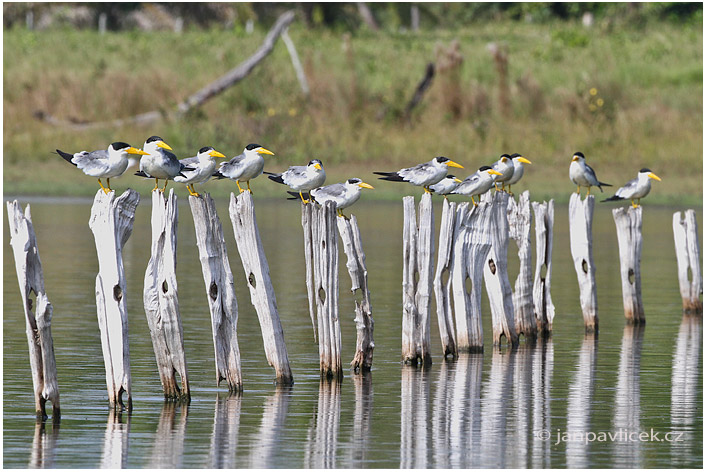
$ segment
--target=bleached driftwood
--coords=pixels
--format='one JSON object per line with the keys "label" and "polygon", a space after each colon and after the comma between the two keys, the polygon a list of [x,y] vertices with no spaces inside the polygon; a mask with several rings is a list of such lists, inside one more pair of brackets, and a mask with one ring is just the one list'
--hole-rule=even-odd
{"label": "bleached driftwood", "polygon": [[507,208],[510,195],[504,192],[495,192],[490,200],[493,212],[490,222],[491,248],[484,266],[484,278],[492,315],[493,341],[494,346],[500,346],[502,335],[506,338],[507,342],[513,346],[518,345],[518,337],[515,329],[514,312],[512,293],[507,270],[507,255],[509,231],[507,217]]}
{"label": "bleached driftwood", "polygon": [[363,373],[371,369],[373,360],[374,342],[373,335],[374,327],[368,282],[366,260],[363,250],[360,232],[355,215],[351,215],[349,219],[341,216],[337,217],[338,231],[342,241],[347,260],[346,266],[351,279],[351,291],[360,290],[361,299],[355,301],[355,320],[357,335],[355,355],[350,364],[355,373]]}
{"label": "bleached driftwood", "polygon": [[595,202],[595,196],[590,195],[582,202],[579,194],[572,193],[569,204],[570,247],[579,284],[580,296],[580,303],[583,314],[585,328],[586,332],[598,332],[598,318],[597,297],[595,275],[595,267],[593,259],[592,242],[592,231],[593,213]]}
{"label": "bleached driftwood", "polygon": [[127,468],[127,464],[129,444],[130,420],[130,415],[126,414],[124,419],[121,410],[111,409],[107,421],[99,469],[123,469]]}
{"label": "bleached driftwood", "polygon": [[[177,228],[178,215],[177,198],[172,188],[167,199],[159,190],[152,191],[152,206],[151,221],[152,233],[151,256],[145,273],[143,301],[165,399],[172,400],[190,399],[190,391],[186,361],[184,351],[183,334],[178,302],[178,292],[176,272]],[[175,376],[178,372],[181,380],[181,389]]]}
{"label": "bleached driftwood", "polygon": [[308,97],[310,91],[306,75],[302,66],[294,44],[288,34],[288,27],[281,33],[281,37],[287,49],[298,80],[301,88],[304,95]]}
{"label": "bleached driftwood", "polygon": [[316,302],[315,297],[313,279],[313,268],[312,261],[313,257],[312,238],[311,227],[312,229],[312,219],[313,205],[302,203],[301,202],[302,218],[302,225],[304,236],[304,247],[306,278],[307,296],[309,304],[309,312],[312,325],[315,343],[317,340]]}
{"label": "bleached driftwood", "polygon": [[269,272],[269,268],[260,237],[255,216],[252,194],[244,191],[237,196],[231,193],[229,212],[233,227],[236,242],[249,288],[252,303],[257,313],[261,328],[265,352],[268,362],[275,370],[276,383],[288,385],[293,383],[283,332],[277,308],[276,299]]}
{"label": "bleached driftwood", "polygon": [[[51,330],[52,306],[45,292],[42,267],[32,223],[29,203],[23,213],[17,200],[7,203],[8,219],[10,230],[10,244],[13,250],[17,276],[24,310],[35,404],[35,412],[38,420],[46,419],[46,401],[52,402],[53,422],[60,422],[60,403],[56,367]],[[33,306],[32,293],[36,296],[36,306]]]}
{"label": "bleached driftwood", "polygon": [[[683,220],[680,211],[673,214],[673,228],[677,261],[679,286],[683,304],[683,312],[690,314],[702,314],[703,308],[700,295],[703,291],[700,263],[700,252],[695,210],[690,209],[685,211]],[[689,272],[691,272],[691,282],[689,282]]]}
{"label": "bleached driftwood", "polygon": [[425,193],[422,197],[419,206],[419,226],[417,226],[413,196],[404,197],[403,264],[403,309],[402,332],[402,359],[404,363],[431,365],[430,336],[430,312],[432,285],[432,249],[434,245],[434,221],[431,194]]}
{"label": "bleached driftwood", "polygon": [[306,444],[304,448],[304,458],[303,467],[310,469],[337,469],[336,459],[338,447],[338,435],[340,427],[341,405],[341,382],[330,382],[322,379],[319,386],[319,390],[316,414],[308,429]]}
{"label": "bleached driftwood", "polygon": [[445,198],[443,202],[436,269],[433,281],[433,285],[435,296],[438,322],[442,348],[442,355],[445,359],[449,354],[454,358],[458,358],[458,353],[454,333],[453,315],[451,308],[451,302],[452,292],[451,287],[452,279],[451,274],[454,254],[456,203],[451,203]]}
{"label": "bleached driftwood", "polygon": [[189,202],[193,217],[197,244],[211,317],[215,356],[217,385],[223,379],[227,380],[229,391],[238,391],[242,389],[241,365],[237,333],[238,312],[234,284],[221,223],[213,200],[207,192],[199,197],[189,196]]}
{"label": "bleached driftwood", "polygon": [[645,318],[641,295],[641,281],[640,264],[642,244],[642,206],[635,207],[623,207],[617,208],[612,211],[616,226],[619,252],[624,311],[627,322],[633,324],[645,324]]}
{"label": "bleached driftwood", "polygon": [[530,233],[532,220],[530,209],[530,195],[528,190],[521,193],[518,203],[511,197],[509,201],[507,215],[509,226],[509,236],[518,244],[518,255],[520,262],[519,272],[515,284],[515,289],[513,295],[513,301],[515,321],[515,328],[518,336],[522,333],[526,339],[537,339],[537,324],[535,318],[535,312],[532,289],[533,285],[531,270],[532,261],[531,252],[531,237]]}
{"label": "bleached driftwood", "polygon": [[[188,405],[185,403],[178,404],[171,402],[166,402],[163,405],[153,443],[149,461],[147,463],[146,468],[151,469],[156,469],[160,468],[169,469],[178,469],[183,467],[182,462],[184,453],[187,419],[188,421]],[[179,421],[177,423],[176,419],[177,407],[180,409]]]}
{"label": "bleached driftwood", "polygon": [[[106,380],[110,405],[113,409],[126,407],[130,410],[132,406],[128,330],[128,321],[125,272],[122,257],[122,250],[132,232],[136,208],[140,200],[139,192],[129,189],[116,199],[114,191],[106,194],[100,189],[96,194],[92,208],[89,224],[94,236],[99,267],[99,271],[96,280],[96,305],[98,322],[101,334],[101,341],[106,373]],[[127,406],[123,402],[121,396],[124,391],[127,395]]]}
{"label": "bleached driftwood", "polygon": [[551,294],[552,255],[553,245],[554,201],[540,203],[534,201],[532,205],[534,212],[536,243],[536,265],[533,290],[533,301],[538,332],[544,335],[551,333],[555,309],[552,301]]}

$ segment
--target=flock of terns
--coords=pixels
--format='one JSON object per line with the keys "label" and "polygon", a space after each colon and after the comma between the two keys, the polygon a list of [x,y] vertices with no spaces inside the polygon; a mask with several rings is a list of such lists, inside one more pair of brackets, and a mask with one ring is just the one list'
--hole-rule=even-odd
{"label": "flock of terns", "polygon": [[[252,192],[249,181],[264,173],[273,181],[289,186],[293,191],[287,193],[307,204],[312,201],[322,205],[329,201],[334,201],[338,215],[343,216],[342,210],[358,201],[362,188],[373,189],[371,185],[353,177],[341,183],[323,186],[326,176],[322,162],[315,158],[305,166],[292,166],[282,173],[264,172],[265,161],[262,155],[275,155],[258,144],[250,144],[238,155],[217,165],[216,158],[227,157],[210,146],[201,148],[196,156],[179,160],[167,143],[158,136],[152,136],[145,141],[142,150],[123,142],[113,142],[107,150],[85,151],[70,154],[57,149],[59,155],[89,176],[97,178],[100,186],[106,194],[110,192],[110,178],[118,178],[131,166],[129,155],[140,155],[139,170],[135,175],[156,180],[154,190],[165,191],[169,180],[185,184],[190,195],[198,196],[194,184],[202,184],[213,178],[234,180],[241,194],[246,190]],[[474,173],[463,180],[448,174],[448,167],[464,168],[460,164],[441,156],[415,166],[392,172],[373,172],[382,180],[410,183],[422,187],[427,194],[433,192],[447,197],[452,194],[468,196],[476,206],[474,197],[482,195],[494,186],[496,191],[510,191],[512,185],[518,182],[524,174],[524,164],[532,163],[520,154],[503,154],[495,163],[482,166]],[[662,180],[647,168],[639,170],[637,178],[631,180],[604,201],[630,200],[634,209],[639,206],[640,199],[645,197],[651,189],[650,179]],[[580,193],[581,187],[587,187],[587,197],[592,187],[612,186],[598,180],[594,171],[586,162],[583,153],[575,152],[569,167],[569,177]],[[164,180],[164,186],[159,189],[159,180]],[[106,179],[106,186],[102,184],[101,178]],[[245,182],[246,189],[240,186]]]}

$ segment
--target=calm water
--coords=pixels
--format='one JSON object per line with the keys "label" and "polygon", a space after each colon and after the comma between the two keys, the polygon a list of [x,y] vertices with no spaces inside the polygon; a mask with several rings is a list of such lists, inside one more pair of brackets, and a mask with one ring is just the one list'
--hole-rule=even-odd
{"label": "calm water", "polygon": [[[318,347],[314,344],[305,291],[300,216],[298,203],[256,199],[258,221],[274,284],[295,383],[291,389],[277,389],[265,357],[256,314],[251,305],[224,200],[218,202],[239,302],[239,336],[245,393],[235,397],[216,387],[210,319],[189,206],[180,195],[178,287],[192,397],[189,407],[164,403],[142,302],[142,283],[149,256],[149,198],[143,194],[132,235],[123,252],[126,271],[134,412],[115,417],[109,413],[94,294],[97,265],[93,237],[88,227],[91,200],[30,200],[48,296],[55,308],[52,326],[61,397],[61,428],[36,426],[25,327],[5,217],[4,264],[4,458],[4,467],[190,467],[326,468],[375,467],[702,467],[702,321],[682,318],[670,217],[677,208],[645,206],[642,278],[647,324],[643,329],[624,327],[615,227],[609,208],[598,203],[594,228],[601,336],[584,338],[575,273],[570,257],[566,206],[556,206],[552,293],[557,310],[553,339],[533,347],[496,351],[491,346],[489,312],[484,294],[485,353],[443,363],[435,317],[432,322],[433,366],[424,371],[401,365],[401,268],[402,204],[359,202],[355,208],[367,257],[375,328],[375,355],[373,373],[364,377],[347,374],[341,385],[318,382]],[[347,274],[342,273],[340,305],[344,362],[349,362],[355,349],[354,306]],[[516,247],[511,243],[511,280],[514,286]],[[436,221],[442,209],[437,201]]]}

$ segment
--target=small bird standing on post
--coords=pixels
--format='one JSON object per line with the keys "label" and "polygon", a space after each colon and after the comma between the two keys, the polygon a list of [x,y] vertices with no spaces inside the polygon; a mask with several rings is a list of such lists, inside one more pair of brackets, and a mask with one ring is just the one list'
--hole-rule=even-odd
{"label": "small bird standing on post", "polygon": [[524,173],[524,163],[531,164],[531,161],[525,158],[519,153],[515,153],[510,156],[512,160],[514,169],[511,177],[507,180],[508,188],[508,194],[513,195],[511,191],[511,186],[519,181],[522,177]]}
{"label": "small bird standing on post", "polygon": [[188,158],[182,159],[178,161],[188,168],[193,168],[193,170],[182,170],[181,174],[174,177],[174,182],[185,183],[190,196],[200,196],[195,190],[193,185],[197,183],[203,183],[211,178],[216,166],[215,158],[223,158],[226,156],[217,151],[213,147],[207,146],[201,148],[196,156]]}
{"label": "small bird standing on post", "polygon": [[602,186],[612,186],[611,184],[600,182],[596,176],[594,171],[585,161],[585,155],[581,152],[575,152],[572,158],[569,170],[570,180],[577,185],[577,193],[580,193],[580,187],[588,187],[586,196],[590,195],[590,190],[591,186],[597,186],[603,193]]}
{"label": "small bird standing on post", "polygon": [[473,174],[464,179],[452,193],[455,194],[470,196],[474,206],[478,206],[473,197],[476,195],[479,196],[490,190],[494,183],[496,176],[501,176],[502,174],[489,166],[482,166]]}
{"label": "small bird standing on post", "polygon": [[373,172],[374,174],[383,175],[379,179],[400,182],[408,182],[414,185],[423,187],[426,193],[431,193],[428,186],[438,183],[447,175],[449,166],[459,168],[463,168],[463,166],[443,156],[439,156],[426,163],[419,164],[413,167],[405,168],[395,172]]}
{"label": "small bird standing on post", "polygon": [[245,181],[247,185],[247,190],[252,193],[249,182],[251,180],[262,174],[264,167],[264,161],[263,154],[270,155],[275,154],[258,144],[252,143],[247,145],[242,153],[226,162],[221,163],[219,169],[213,176],[219,179],[228,178],[235,181],[241,194],[244,190],[240,185],[240,181]]}
{"label": "small bird standing on post", "polygon": [[449,194],[453,192],[458,186],[462,181],[453,175],[449,174],[437,183],[429,187],[431,191],[440,195],[443,195],[446,200]]}
{"label": "small bird standing on post", "polygon": [[179,175],[185,167],[177,158],[175,154],[171,153],[172,148],[159,136],[152,136],[145,141],[143,148],[147,153],[140,159],[140,171],[134,174],[142,177],[150,177],[155,179],[155,188],[151,191],[158,190],[158,179],[165,179],[164,187],[159,190],[163,193],[166,189],[169,180],[173,180],[175,176]]}
{"label": "small bird standing on post", "polygon": [[284,172],[280,174],[265,172],[270,180],[286,185],[298,192],[303,203],[309,203],[309,200],[304,198],[302,191],[309,191],[315,188],[322,186],[326,178],[326,175],[321,162],[319,159],[314,159],[309,162],[307,166],[291,166]]}
{"label": "small bird standing on post", "polygon": [[[651,183],[650,178],[661,182],[661,179],[648,168],[642,168],[639,172],[637,177],[631,180],[617,190],[613,196],[603,200],[601,202],[612,201],[618,201],[628,199],[630,199],[633,208],[637,208],[640,203],[640,199],[645,197],[651,191]],[[635,202],[637,199],[637,205]]]}

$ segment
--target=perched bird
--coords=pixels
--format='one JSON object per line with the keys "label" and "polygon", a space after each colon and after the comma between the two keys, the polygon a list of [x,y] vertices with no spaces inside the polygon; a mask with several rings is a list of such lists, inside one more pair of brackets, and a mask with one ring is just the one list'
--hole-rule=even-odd
{"label": "perched bird", "polygon": [[[511,180],[514,174],[514,164],[516,161],[522,163],[532,163],[517,153],[512,156],[506,154],[502,154],[499,160],[492,165],[492,168],[501,174],[495,180],[495,186],[496,190],[505,190],[505,184]],[[498,181],[502,183],[502,189],[498,189],[497,185]]]}
{"label": "perched bird", "polygon": [[448,199],[447,195],[457,188],[462,181],[453,175],[448,175],[437,183],[429,187],[431,191],[440,195],[443,195],[445,199]]}
{"label": "perched bird", "polygon": [[[642,168],[639,172],[637,177],[631,180],[617,190],[613,196],[601,201],[618,201],[628,199],[630,198],[633,208],[637,208],[639,205],[640,199],[645,197],[651,190],[651,185],[650,178],[661,182],[661,179],[648,168]],[[637,204],[633,201],[637,199]]]}
{"label": "perched bird", "polygon": [[508,181],[506,182],[508,186],[508,192],[512,195],[511,189],[511,185],[517,183],[522,177],[524,173],[524,163],[531,164],[531,162],[518,153],[513,153],[510,157],[512,160],[514,169],[512,175]]}
{"label": "perched bird", "polygon": [[309,203],[303,196],[302,191],[308,191],[322,186],[326,178],[325,172],[323,168],[322,163],[319,159],[314,159],[309,162],[307,166],[291,166],[284,172],[280,174],[265,172],[270,180],[279,183],[287,185],[294,190],[299,192],[299,195],[303,203]]}
{"label": "perched bird", "polygon": [[215,158],[222,158],[227,157],[213,148],[214,147],[207,146],[201,148],[195,157],[186,158],[179,161],[187,168],[193,168],[193,170],[182,170],[181,174],[174,177],[174,182],[185,183],[190,195],[195,196],[200,196],[194,189],[193,185],[197,183],[203,183],[210,179],[216,167],[216,163]]}
{"label": "perched bird", "polygon": [[169,180],[180,174],[185,167],[177,158],[175,154],[171,153],[172,148],[164,142],[162,138],[158,136],[151,136],[145,142],[143,149],[148,153],[140,159],[140,171],[134,174],[138,176],[151,178],[155,178],[155,188],[151,191],[158,190],[158,179],[165,179],[164,187],[161,189],[161,193],[165,191]]}
{"label": "perched bird", "polygon": [[262,174],[264,167],[264,159],[261,154],[274,155],[274,153],[257,144],[249,144],[240,155],[234,157],[226,162],[221,162],[219,169],[213,176],[219,179],[228,178],[235,181],[240,192],[244,192],[240,185],[241,180],[247,182],[247,190],[251,192],[249,181]]}
{"label": "perched bird", "polygon": [[570,180],[577,185],[577,193],[580,193],[580,187],[588,187],[586,196],[590,195],[590,190],[591,186],[597,186],[603,193],[602,186],[613,186],[610,184],[605,183],[598,180],[594,171],[585,161],[585,157],[582,152],[577,152],[573,155],[569,170]]}
{"label": "perched bird", "polygon": [[473,197],[477,195],[479,196],[491,189],[497,177],[498,179],[502,174],[489,166],[482,166],[473,174],[469,176],[460,183],[456,189],[451,192],[453,194],[457,194],[470,196],[475,207],[477,204]]}
{"label": "perched bird", "polygon": [[[122,175],[128,167],[129,161],[128,154],[147,155],[148,153],[139,149],[135,148],[124,142],[113,142],[106,150],[86,151],[70,154],[57,149],[56,152],[67,161],[83,171],[86,175],[98,178],[98,182],[101,188],[107,194],[111,190],[110,185],[110,178]],[[107,188],[102,185],[101,178],[107,178]]]}
{"label": "perched bird", "polygon": [[[362,187],[363,188],[373,189],[374,187],[358,178],[351,178],[344,182],[330,185],[313,189],[310,192],[310,198],[318,204],[323,205],[330,200],[335,203],[337,214],[345,218],[342,210],[354,204],[360,197]],[[287,192],[296,199],[300,196],[297,192]]]}
{"label": "perched bird", "polygon": [[447,174],[449,166],[463,168],[463,166],[442,156],[439,156],[426,163],[419,164],[413,167],[408,168],[404,168],[396,172],[373,172],[374,174],[381,175],[380,180],[385,180],[403,182],[408,182],[414,185],[423,187],[426,193],[430,193],[429,186],[437,183],[444,178]]}

